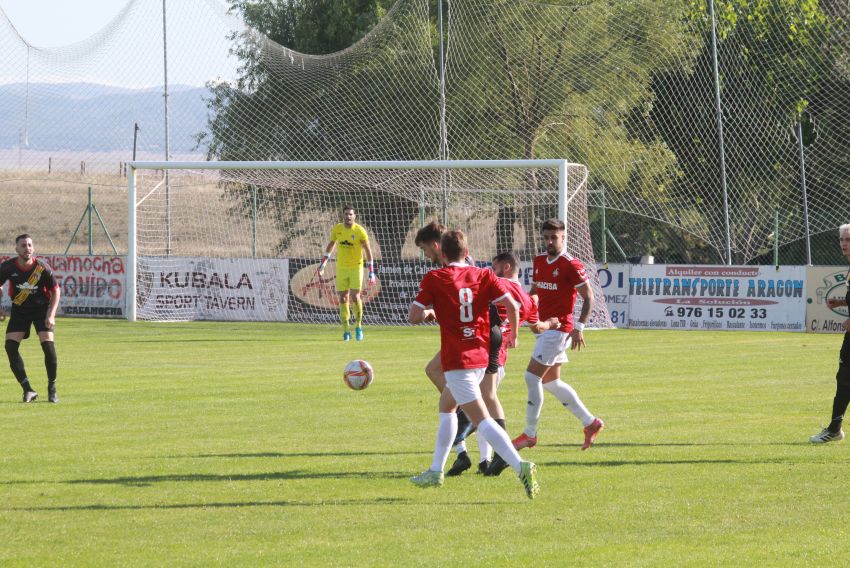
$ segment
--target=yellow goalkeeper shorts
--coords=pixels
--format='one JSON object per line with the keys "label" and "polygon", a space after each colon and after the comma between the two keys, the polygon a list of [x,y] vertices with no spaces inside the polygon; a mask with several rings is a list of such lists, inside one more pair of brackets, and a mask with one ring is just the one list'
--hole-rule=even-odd
{"label": "yellow goalkeeper shorts", "polygon": [[353,268],[337,268],[335,283],[336,291],[339,292],[344,292],[348,290],[361,290],[363,278],[363,266]]}

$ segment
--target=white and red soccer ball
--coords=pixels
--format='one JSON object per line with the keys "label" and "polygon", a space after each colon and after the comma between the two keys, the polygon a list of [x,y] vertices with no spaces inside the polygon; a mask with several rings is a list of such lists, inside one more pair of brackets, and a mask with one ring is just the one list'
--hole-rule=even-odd
{"label": "white and red soccer ball", "polygon": [[345,384],[353,390],[362,390],[367,388],[372,382],[374,377],[374,373],[370,364],[364,360],[353,360],[347,364],[344,370],[343,377]]}

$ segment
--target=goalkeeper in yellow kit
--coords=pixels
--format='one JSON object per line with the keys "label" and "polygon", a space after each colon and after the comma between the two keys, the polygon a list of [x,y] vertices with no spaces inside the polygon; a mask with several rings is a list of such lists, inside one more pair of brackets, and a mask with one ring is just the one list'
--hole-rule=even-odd
{"label": "goalkeeper in yellow kit", "polygon": [[318,274],[322,276],[332,251],[338,245],[337,265],[335,285],[339,300],[339,313],[343,328],[343,341],[351,341],[350,322],[352,307],[355,321],[355,337],[358,342],[363,340],[362,320],[363,308],[361,293],[363,279],[364,255],[368,268],[368,279],[370,286],[376,280],[372,255],[367,233],[363,227],[355,222],[355,209],[347,205],[343,210],[343,222],[335,225],[331,232],[330,239],[318,269]]}

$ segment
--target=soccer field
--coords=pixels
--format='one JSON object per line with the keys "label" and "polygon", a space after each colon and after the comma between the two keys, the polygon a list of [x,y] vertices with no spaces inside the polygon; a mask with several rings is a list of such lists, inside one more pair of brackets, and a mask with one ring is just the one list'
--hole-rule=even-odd
{"label": "soccer field", "polygon": [[[436,428],[436,391],[421,370],[439,346],[437,328],[366,328],[366,342],[342,344],[338,327],[282,324],[215,323],[159,324],[63,319],[57,325],[61,404],[47,404],[42,354],[35,340],[25,341],[21,351],[40,398],[35,404],[20,404],[20,390],[6,366],[0,391],[3,417],[0,522],[0,563],[4,566],[161,566],[165,565],[436,566],[454,563],[476,566],[673,566],[832,565],[846,553],[844,511],[849,453],[845,443],[813,447],[806,440],[825,424],[833,393],[840,336],[767,333],[610,331],[588,333],[589,349],[573,357],[564,375],[607,426],[591,450],[580,452],[581,425],[547,393],[538,445],[522,454],[539,465],[541,497],[530,502],[510,469],[493,479],[467,473],[434,491],[415,488],[407,479],[429,466]],[[500,392],[512,436],[522,431],[526,389],[522,377],[534,337],[524,331]],[[358,393],[345,388],[340,374],[346,361],[366,358],[377,370],[374,385]],[[469,448],[477,455],[474,435]]]}

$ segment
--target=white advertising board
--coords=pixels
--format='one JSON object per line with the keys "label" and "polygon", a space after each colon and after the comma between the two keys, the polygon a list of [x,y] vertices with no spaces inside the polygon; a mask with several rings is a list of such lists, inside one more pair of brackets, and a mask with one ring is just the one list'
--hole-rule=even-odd
{"label": "white advertising board", "polygon": [[805,267],[783,266],[777,270],[774,266],[638,265],[632,266],[629,281],[629,327],[640,329],[733,330],[758,331],[804,331],[806,306],[804,290],[805,282]]}
{"label": "white advertising board", "polygon": [[848,317],[848,308],[844,306],[833,308],[826,307],[826,299],[831,298],[844,299],[846,292],[846,287],[848,268],[837,266],[820,266],[818,267],[808,267],[806,274],[807,305],[806,314],[806,330],[816,333],[844,333],[843,324]]}
{"label": "white advertising board", "polygon": [[289,283],[288,259],[227,259],[184,257],[138,257],[137,316],[141,319],[175,320],[250,321],[286,321],[287,315]]}
{"label": "white advertising board", "polygon": [[[51,267],[60,290],[60,302],[57,315],[77,317],[125,317],[125,257],[101,255],[36,255]],[[0,305],[8,310],[10,304],[9,295],[4,293]],[[11,254],[0,254],[0,263],[17,255]]]}

